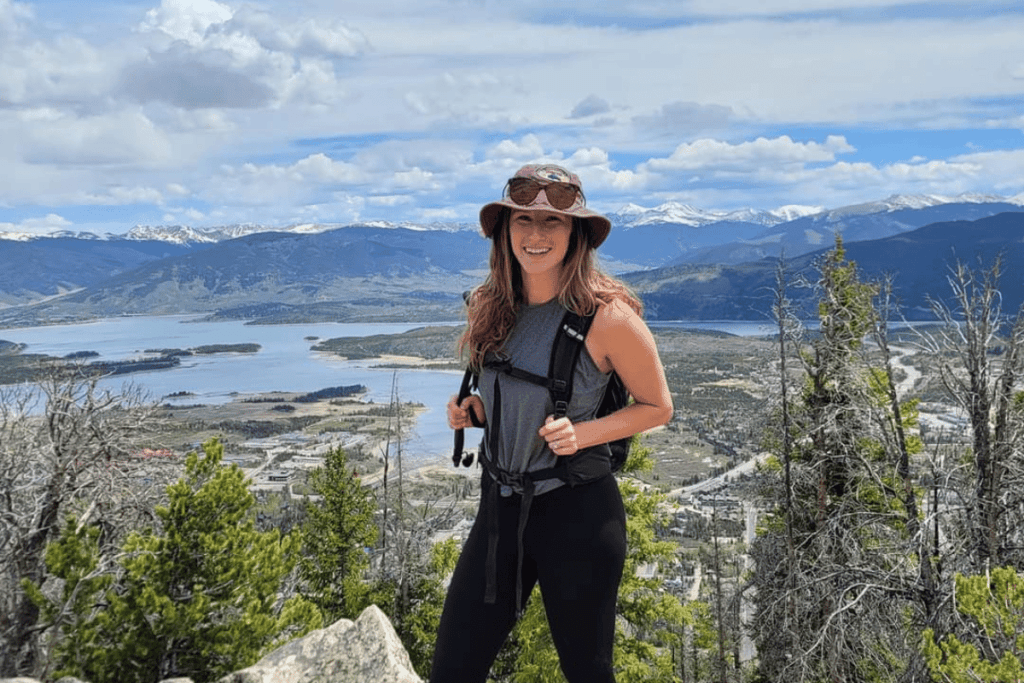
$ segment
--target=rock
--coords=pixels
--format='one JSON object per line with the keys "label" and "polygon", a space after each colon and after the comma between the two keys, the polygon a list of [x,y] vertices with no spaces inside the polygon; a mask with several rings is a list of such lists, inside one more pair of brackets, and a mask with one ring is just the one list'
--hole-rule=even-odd
{"label": "rock", "polygon": [[285,644],[250,667],[221,678],[217,683],[310,683],[328,680],[334,683],[422,683],[412,666],[407,653],[388,619],[378,607],[371,605],[354,621],[343,619],[326,628],[314,631],[304,637]]}
{"label": "rock", "polygon": [[[275,650],[252,666],[221,678],[217,683],[318,683],[324,681],[335,683],[424,683],[414,671],[407,653],[388,619],[376,605],[370,605],[355,622],[343,619],[326,628],[314,631]],[[33,678],[0,678],[0,683],[41,683]],[[160,683],[194,683],[188,678],[171,678]],[[55,683],[85,683],[73,677],[64,677]]]}

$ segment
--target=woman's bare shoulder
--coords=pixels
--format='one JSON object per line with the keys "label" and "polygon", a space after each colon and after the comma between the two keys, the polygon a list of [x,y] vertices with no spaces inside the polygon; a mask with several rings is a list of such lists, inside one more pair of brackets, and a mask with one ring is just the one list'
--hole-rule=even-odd
{"label": "woman's bare shoulder", "polygon": [[638,324],[644,326],[643,322],[639,315],[625,302],[619,299],[614,299],[609,302],[600,302],[592,326],[592,330],[600,335],[608,333],[620,333],[630,330],[635,329]]}
{"label": "woman's bare shoulder", "polygon": [[643,320],[626,302],[616,299],[609,302],[601,302],[595,315],[588,338],[587,345],[588,349],[602,371],[606,372],[613,368],[615,363],[613,357],[621,357],[628,354],[640,345],[649,345],[650,334]]}

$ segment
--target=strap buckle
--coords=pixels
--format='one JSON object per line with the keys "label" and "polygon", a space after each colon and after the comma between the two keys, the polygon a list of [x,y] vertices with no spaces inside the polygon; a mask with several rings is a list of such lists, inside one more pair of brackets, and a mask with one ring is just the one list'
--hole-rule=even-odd
{"label": "strap buckle", "polygon": [[569,324],[564,324],[563,329],[567,335],[581,342],[585,340],[585,335],[575,328],[570,326]]}

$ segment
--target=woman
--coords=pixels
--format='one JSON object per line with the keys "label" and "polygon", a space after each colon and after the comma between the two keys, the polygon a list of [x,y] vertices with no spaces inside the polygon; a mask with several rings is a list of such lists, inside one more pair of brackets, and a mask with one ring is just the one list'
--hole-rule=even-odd
{"label": "woman", "polygon": [[[626,553],[625,520],[621,497],[609,466],[592,475],[606,443],[667,423],[674,409],[652,335],[640,317],[641,303],[617,280],[601,273],[593,264],[594,252],[610,232],[610,221],[587,208],[578,176],[557,165],[522,167],[508,183],[502,200],[484,206],[480,214],[482,232],[493,241],[488,278],[469,298],[468,325],[460,341],[460,351],[468,353],[470,366],[480,373],[480,395],[448,402],[448,421],[451,428],[485,427],[481,505],[451,582],[439,628],[431,677],[432,683],[482,683],[534,585],[538,582],[561,667],[569,683],[613,683],[612,657],[616,599]],[[543,376],[548,374],[552,344],[566,310],[594,317],[574,373],[572,397],[564,416],[555,418],[547,389],[508,374],[508,366]],[[634,400],[630,405],[601,418],[594,417],[613,370]],[[588,461],[586,483],[566,477],[531,478],[538,473],[569,471]]]}

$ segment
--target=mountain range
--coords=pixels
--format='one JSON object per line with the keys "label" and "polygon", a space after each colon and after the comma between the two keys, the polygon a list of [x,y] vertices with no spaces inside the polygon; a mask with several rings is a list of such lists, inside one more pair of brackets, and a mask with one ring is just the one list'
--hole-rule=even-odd
{"label": "mountain range", "polygon": [[[902,315],[911,321],[932,319],[930,300],[940,301],[955,309],[949,279],[958,261],[978,273],[990,269],[998,258],[1001,262],[999,287],[1004,312],[1013,313],[1024,303],[1024,212],[1002,213],[978,219],[937,222],[891,237],[843,243],[845,258],[856,263],[862,280],[892,277],[893,291]],[[643,297],[649,319],[673,320],[683,319],[768,320],[775,296],[779,258],[766,258],[736,265],[706,264],[684,264],[627,274],[622,277]],[[784,260],[785,277],[788,283],[816,282],[816,264],[833,246]],[[818,293],[811,287],[788,287],[787,296],[798,315],[805,319],[814,318]]]}
{"label": "mountain range", "polygon": [[[207,313],[219,317],[274,322],[310,320],[452,320],[460,315],[461,293],[478,282],[486,271],[489,245],[474,226],[462,224],[400,225],[377,223],[345,226],[308,224],[286,227],[239,225],[209,228],[137,226],[124,235],[54,234],[43,236],[12,235],[0,240],[0,326],[30,325],[129,314]],[[769,308],[765,302],[780,255],[793,273],[807,272],[820,251],[832,248],[835,234],[841,234],[848,253],[867,275],[894,272],[906,303],[923,315],[925,295],[942,296],[951,258],[992,258],[1001,247],[1010,274],[1024,231],[1024,195],[1012,198],[966,195],[958,197],[894,196],[883,201],[829,210],[792,206],[772,211],[711,212],[671,203],[648,209],[632,205],[609,215],[614,228],[600,251],[605,267],[626,279],[644,297],[651,319],[759,319]]]}

